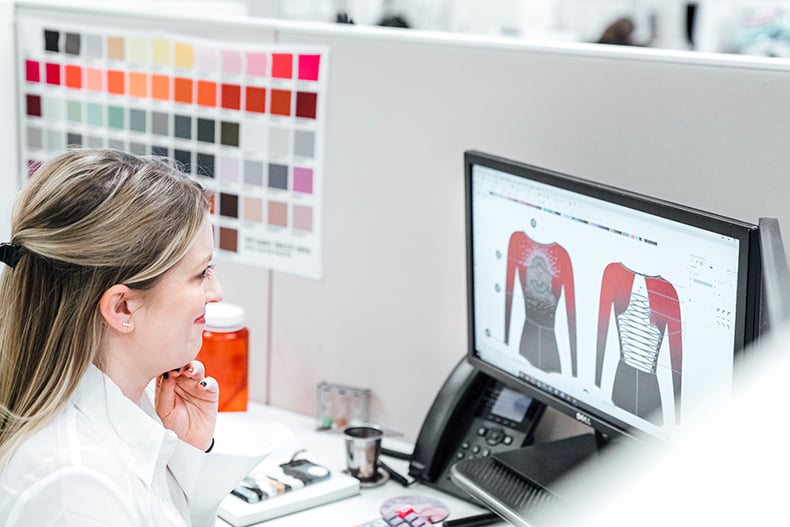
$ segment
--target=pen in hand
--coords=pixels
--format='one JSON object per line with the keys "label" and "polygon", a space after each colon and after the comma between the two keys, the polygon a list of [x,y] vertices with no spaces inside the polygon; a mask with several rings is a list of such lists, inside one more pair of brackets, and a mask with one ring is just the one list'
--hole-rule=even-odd
{"label": "pen in hand", "polygon": [[483,513],[481,514],[449,520],[445,520],[443,523],[443,527],[477,527],[494,524],[501,521],[501,518],[497,515],[493,513]]}

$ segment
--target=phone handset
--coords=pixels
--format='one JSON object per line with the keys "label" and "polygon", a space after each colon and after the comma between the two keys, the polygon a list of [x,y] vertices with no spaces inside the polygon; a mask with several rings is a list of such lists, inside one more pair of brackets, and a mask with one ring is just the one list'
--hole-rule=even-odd
{"label": "phone handset", "polygon": [[483,395],[489,378],[473,366],[464,358],[456,366],[444,383],[431,406],[418,436],[410,462],[409,474],[423,481],[436,481],[453,452],[449,444],[454,439],[465,434],[474,417],[474,407]]}

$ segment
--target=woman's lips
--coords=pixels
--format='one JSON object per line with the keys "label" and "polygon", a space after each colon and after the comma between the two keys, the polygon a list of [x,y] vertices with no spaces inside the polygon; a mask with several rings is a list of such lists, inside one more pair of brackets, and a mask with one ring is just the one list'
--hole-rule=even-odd
{"label": "woman's lips", "polygon": [[195,320],[195,324],[204,324],[206,323],[205,314],[202,315],[196,319]]}

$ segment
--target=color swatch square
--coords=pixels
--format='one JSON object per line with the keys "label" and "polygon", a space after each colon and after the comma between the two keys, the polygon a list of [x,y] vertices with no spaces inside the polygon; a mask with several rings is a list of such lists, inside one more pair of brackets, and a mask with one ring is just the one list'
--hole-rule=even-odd
{"label": "color swatch square", "polygon": [[170,77],[166,75],[156,74],[151,74],[151,94],[154,99],[165,100],[170,100]]}
{"label": "color swatch square", "polygon": [[271,114],[278,115],[287,116],[291,115],[291,91],[279,89],[271,89]]}
{"label": "color swatch square", "polygon": [[241,86],[234,84],[221,84],[221,104],[222,108],[236,110],[240,110],[241,106]]}
{"label": "color swatch square", "polygon": [[125,72],[117,70],[107,70],[107,91],[112,94],[121,95],[125,94]]}
{"label": "color swatch square", "polygon": [[315,136],[314,132],[307,130],[296,130],[294,133],[294,155],[309,158],[315,158]]}
{"label": "color swatch square", "polygon": [[28,116],[41,117],[42,115],[42,111],[41,96],[37,95],[28,94],[26,97],[26,113]]}
{"label": "color swatch square", "polygon": [[84,54],[87,58],[94,59],[104,59],[104,40],[102,36],[95,34],[89,34],[85,36]]}
{"label": "color swatch square", "polygon": [[146,73],[138,72],[129,72],[129,95],[135,97],[146,98],[148,95],[148,77]]}
{"label": "color swatch square", "polygon": [[239,196],[236,194],[221,192],[219,196],[219,215],[232,218],[238,218],[239,214]]}
{"label": "color swatch square", "polygon": [[171,44],[169,40],[164,38],[155,38],[151,40],[151,63],[158,66],[169,66],[171,63]]}
{"label": "color swatch square", "polygon": [[194,62],[194,54],[192,45],[184,42],[176,42],[174,45],[174,64],[176,68],[192,69]]}
{"label": "color swatch square", "polygon": [[130,130],[135,132],[146,133],[146,111],[139,109],[130,109],[129,114],[129,126]]}
{"label": "color swatch square", "polygon": [[77,65],[70,64],[65,66],[65,85],[70,88],[75,89],[82,89],[82,68]]}
{"label": "color swatch square", "polygon": [[174,78],[174,92],[173,98],[175,102],[190,104],[193,102],[193,81],[191,78],[179,77]]}
{"label": "color swatch square", "polygon": [[242,70],[241,59],[241,53],[234,50],[221,50],[220,53],[222,65],[222,72],[226,74],[236,75],[241,74]]}
{"label": "color swatch square", "polygon": [[198,80],[197,83],[197,101],[198,105],[206,107],[217,107],[217,85],[214,81]]}
{"label": "color swatch square", "polygon": [[95,91],[103,91],[104,82],[103,80],[104,78],[102,70],[97,68],[85,68],[84,72],[85,78],[85,85],[88,90]]}
{"label": "color swatch square", "polygon": [[177,138],[184,139],[188,140],[192,138],[192,117],[187,115],[178,115],[178,114],[174,116],[174,136]]}
{"label": "color swatch square", "polygon": [[266,88],[247,86],[245,89],[245,108],[247,112],[266,113]]}
{"label": "color swatch square", "polygon": [[137,37],[128,38],[127,40],[128,62],[140,65],[148,63],[149,52],[148,45],[148,39]]}
{"label": "color swatch square", "polygon": [[38,61],[30,60],[26,60],[25,65],[26,77],[26,81],[35,83],[40,82],[41,78],[40,73],[40,64]]}
{"label": "color swatch square", "polygon": [[64,52],[69,55],[80,55],[81,51],[81,34],[68,32],[65,36]]}
{"label": "color swatch square", "polygon": [[232,252],[238,252],[238,231],[235,229],[227,227],[220,227],[218,239],[219,239],[219,249]]}
{"label": "color swatch square", "polygon": [[222,121],[220,127],[220,143],[226,146],[239,147],[240,128],[239,123]]}
{"label": "color swatch square", "polygon": [[263,186],[263,164],[261,161],[249,160],[245,160],[244,163],[243,180],[244,184],[258,186],[258,187]]}
{"label": "color swatch square", "polygon": [[46,63],[45,68],[46,79],[46,83],[50,85],[60,85],[61,81],[60,80],[61,67],[60,64],[54,63]]}
{"label": "color swatch square", "polygon": [[44,39],[44,48],[46,51],[55,52],[55,53],[59,52],[59,48],[60,32],[55,30],[49,29],[44,29],[43,35]]}
{"label": "color swatch square", "polygon": [[308,194],[313,194],[313,171],[311,168],[301,167],[294,167],[293,172],[293,191]]}
{"label": "color swatch square", "polygon": [[275,201],[269,201],[268,206],[267,223],[272,226],[287,227],[288,223],[288,207],[286,203]]}
{"label": "color swatch square", "polygon": [[268,167],[268,187],[273,189],[286,190],[288,189],[288,166],[279,164],[271,163]]}
{"label": "color swatch square", "polygon": [[276,78],[289,79],[293,78],[293,55],[289,53],[272,53],[272,77]]}
{"label": "color swatch square", "polygon": [[212,154],[198,152],[196,158],[196,164],[197,166],[195,171],[198,175],[206,177],[213,178],[215,173],[215,156]]}
{"label": "color swatch square", "polygon": [[195,62],[197,70],[203,73],[215,73],[218,69],[219,59],[218,52],[213,48],[199,46],[195,48]]}
{"label": "color swatch square", "polygon": [[293,205],[293,228],[301,231],[312,232],[313,228],[313,208],[309,206],[299,205]]}
{"label": "color swatch square", "polygon": [[263,52],[246,52],[246,74],[250,76],[258,76],[262,77],[266,76],[267,54]]}
{"label": "color swatch square", "polygon": [[319,77],[319,68],[321,56],[316,54],[300,54],[298,60],[298,80],[314,81],[318,81]]}
{"label": "color swatch square", "polygon": [[237,157],[221,156],[219,163],[219,178],[226,181],[233,182],[239,182],[239,161]]}
{"label": "color swatch square", "polygon": [[125,59],[125,38],[118,36],[112,36],[107,38],[107,58],[111,60],[124,61]]}
{"label": "color swatch square", "polygon": [[263,223],[263,200],[255,197],[244,197],[243,202],[243,220],[256,223]]}
{"label": "color swatch square", "polygon": [[201,118],[197,118],[197,137],[198,141],[209,143],[215,143],[215,121],[211,119]]}
{"label": "color swatch square", "polygon": [[296,116],[302,118],[315,119],[317,111],[317,93],[311,92],[303,92],[297,92],[296,101]]}

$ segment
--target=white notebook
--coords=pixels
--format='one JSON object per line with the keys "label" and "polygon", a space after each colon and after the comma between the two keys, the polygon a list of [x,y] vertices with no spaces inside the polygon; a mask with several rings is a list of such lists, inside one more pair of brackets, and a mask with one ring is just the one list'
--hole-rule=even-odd
{"label": "white notebook", "polygon": [[233,495],[228,495],[221,503],[218,516],[235,527],[244,527],[267,520],[359,494],[360,488],[358,480],[341,472],[333,472],[329,478],[269,498],[259,502],[251,504]]}

